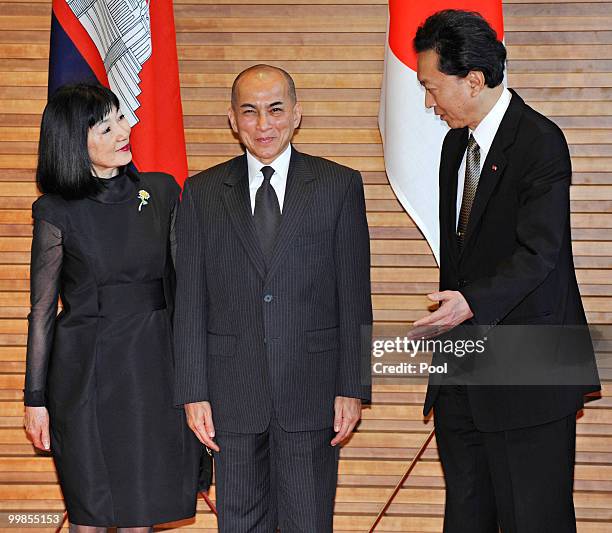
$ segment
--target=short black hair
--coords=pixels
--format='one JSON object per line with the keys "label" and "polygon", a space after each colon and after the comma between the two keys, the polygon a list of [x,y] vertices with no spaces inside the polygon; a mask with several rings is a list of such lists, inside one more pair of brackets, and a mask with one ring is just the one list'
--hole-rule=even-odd
{"label": "short black hair", "polygon": [[51,96],[44,110],[41,123],[36,176],[36,181],[41,192],[58,194],[67,199],[78,199],[97,193],[102,187],[99,181],[92,174],[92,164],[89,156],[87,142],[89,129],[105,118],[114,108],[119,110],[119,101],[115,94],[109,89],[101,85],[89,84],[75,84],[61,87]]}
{"label": "short black hair", "polygon": [[232,106],[235,106],[237,95],[237,86],[240,79],[248,73],[259,70],[275,71],[281,74],[284,78],[288,87],[288,93],[294,104],[297,102],[297,95],[294,81],[290,74],[280,67],[264,64],[259,64],[248,67],[237,75],[232,85],[231,94],[231,100]]}
{"label": "short black hair", "polygon": [[502,84],[506,58],[506,49],[502,42],[498,39],[495,31],[478,12],[449,9],[440,11],[428,17],[425,21],[417,30],[413,43],[416,53],[434,50],[438,55],[438,70],[445,74],[466,77],[470,71],[481,71],[484,75],[486,84],[490,89]]}

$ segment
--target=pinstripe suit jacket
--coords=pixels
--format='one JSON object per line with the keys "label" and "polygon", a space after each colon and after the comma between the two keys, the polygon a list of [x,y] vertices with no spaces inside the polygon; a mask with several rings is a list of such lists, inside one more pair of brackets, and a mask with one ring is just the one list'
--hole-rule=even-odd
{"label": "pinstripe suit jacket", "polygon": [[177,221],[177,298],[175,316],[175,404],[210,401],[216,429],[241,433],[258,433],[265,430],[273,413],[286,431],[319,430],[333,425],[334,397],[340,395],[370,400],[369,360],[360,360],[362,326],[370,326],[372,319],[369,268],[369,240],[361,175],[356,171],[321,158],[299,153],[293,149],[287,181],[281,227],[269,265],[259,246],[250,205],[246,156],[238,157],[193,176],[186,183]]}

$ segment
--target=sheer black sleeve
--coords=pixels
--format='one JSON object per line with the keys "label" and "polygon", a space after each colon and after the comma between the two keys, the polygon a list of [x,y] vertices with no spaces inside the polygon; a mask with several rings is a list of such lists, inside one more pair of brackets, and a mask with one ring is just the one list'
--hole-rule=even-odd
{"label": "sheer black sleeve", "polygon": [[30,292],[31,310],[28,316],[28,334],[24,402],[26,406],[44,406],[48,363],[53,343],[54,327],[57,311],[58,299],[63,252],[62,241],[63,237],[61,230],[52,224],[42,219],[35,219],[31,256],[30,283]]}
{"label": "sheer black sleeve", "polygon": [[176,265],[176,248],[177,244],[176,239],[175,225],[179,202],[178,198],[174,204],[173,204],[170,217],[170,224],[169,239],[170,249],[172,260],[173,265]]}

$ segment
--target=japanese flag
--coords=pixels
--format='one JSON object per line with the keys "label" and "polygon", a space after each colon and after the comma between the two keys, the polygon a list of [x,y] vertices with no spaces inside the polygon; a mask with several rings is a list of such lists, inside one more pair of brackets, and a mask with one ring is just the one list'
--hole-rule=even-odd
{"label": "japanese flag", "polygon": [[386,171],[391,185],[398,199],[426,238],[438,262],[439,260],[438,186],[438,173],[442,141],[449,127],[435,115],[432,109],[427,110],[424,105],[425,94],[417,79],[417,58],[413,48],[413,40],[417,29],[427,17],[443,9],[461,9],[479,12],[497,32],[498,39],[503,40],[503,17],[501,0],[443,1],[416,2],[401,0],[389,0],[389,17],[385,58],[385,67],[382,88],[379,117],[379,125],[383,141]]}

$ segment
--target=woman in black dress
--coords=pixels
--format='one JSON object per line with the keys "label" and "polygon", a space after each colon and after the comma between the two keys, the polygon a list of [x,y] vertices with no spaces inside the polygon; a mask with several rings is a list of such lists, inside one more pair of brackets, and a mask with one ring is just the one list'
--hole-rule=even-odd
{"label": "woman in black dress", "polygon": [[[102,86],[78,85],[61,88],[46,105],[41,125],[37,182],[43,194],[33,205],[34,230],[31,267],[31,311],[29,319],[25,396],[25,429],[36,447],[52,451],[67,509],[71,531],[91,532],[110,527],[148,532],[152,525],[191,517],[195,514],[196,492],[206,482],[208,463],[201,461],[203,448],[185,423],[183,411],[172,406],[172,353],[171,322],[173,271],[171,256],[173,216],[180,190],[171,176],[160,173],[137,173],[126,169],[131,160],[130,129],[114,94]],[[62,301],[62,312],[56,316],[58,293]]]}

